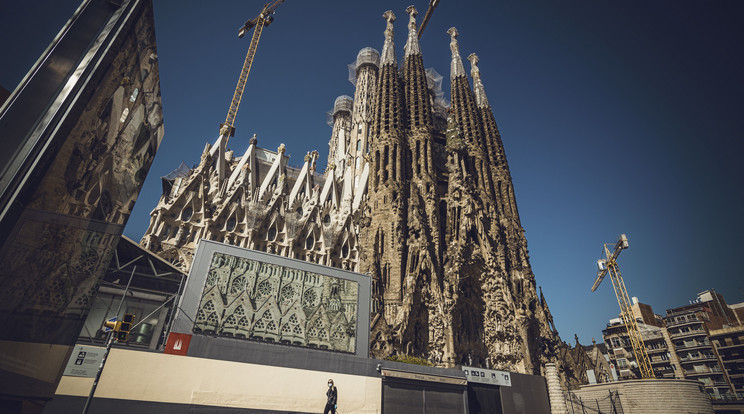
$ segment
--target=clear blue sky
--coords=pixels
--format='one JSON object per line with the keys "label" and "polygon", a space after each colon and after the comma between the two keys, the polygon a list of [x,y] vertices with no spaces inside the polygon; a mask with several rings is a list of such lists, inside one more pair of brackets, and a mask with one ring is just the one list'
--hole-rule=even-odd
{"label": "clear blue sky", "polygon": [[[602,245],[626,232],[631,246],[619,258],[629,293],[654,307],[657,313],[686,304],[699,291],[715,287],[731,303],[744,301],[744,273],[737,261],[741,250],[744,162],[744,57],[744,1],[689,1],[468,1],[442,0],[422,38],[423,61],[448,79],[450,55],[446,28],[458,27],[462,54],[478,53],[483,80],[503,137],[536,280],[542,286],[562,338],[572,341],[575,332],[584,344],[601,337],[601,328],[620,311],[608,279],[595,294],[590,291]],[[285,142],[293,165],[300,165],[305,152],[317,149],[325,160],[331,130],[325,123],[325,113],[339,94],[353,95],[346,68],[363,46],[382,47],[385,9],[396,12],[396,49],[400,59],[406,35],[406,7],[413,2],[422,17],[429,1],[322,1],[288,0],[277,11],[275,23],[265,30],[240,110],[231,147],[242,154],[251,135],[257,132],[260,146],[272,149]],[[260,10],[263,0],[208,1],[155,1],[155,15],[166,135],[124,234],[139,241],[160,194],[160,178],[183,162],[196,164],[206,141],[213,142],[223,122],[250,39],[237,39],[236,30]],[[32,3],[4,2],[0,9],[0,83],[11,91],[76,7],[77,1],[62,0]]]}

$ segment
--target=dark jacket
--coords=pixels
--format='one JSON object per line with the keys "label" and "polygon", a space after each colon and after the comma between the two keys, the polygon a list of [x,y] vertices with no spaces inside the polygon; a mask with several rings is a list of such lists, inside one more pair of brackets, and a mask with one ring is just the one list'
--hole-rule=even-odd
{"label": "dark jacket", "polygon": [[337,388],[334,386],[331,387],[330,386],[326,394],[327,396],[327,404],[334,405],[338,404],[337,403]]}

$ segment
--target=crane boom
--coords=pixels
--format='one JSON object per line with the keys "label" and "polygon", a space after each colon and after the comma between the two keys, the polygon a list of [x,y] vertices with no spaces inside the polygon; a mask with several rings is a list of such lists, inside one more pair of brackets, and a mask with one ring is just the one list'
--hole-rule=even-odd
{"label": "crane boom", "polygon": [[430,0],[428,9],[424,17],[420,27],[417,33],[418,38],[420,39],[421,38],[426,26],[428,23],[429,19],[430,19],[434,9],[438,6],[439,2],[439,0]]}
{"label": "crane boom", "polygon": [[245,88],[246,82],[250,72],[260,38],[264,27],[268,26],[273,20],[271,16],[275,10],[285,0],[274,0],[271,4],[267,3],[264,7],[259,15],[248,21],[239,29],[238,36],[242,38],[249,29],[254,28],[254,32],[251,41],[238,81],[225,121],[221,126],[221,130],[228,128],[227,132],[230,136],[234,136],[234,125],[237,114]]}
{"label": "crane boom", "polygon": [[604,252],[605,258],[598,261],[598,272],[597,277],[591,290],[594,292],[601,283],[604,277],[609,273],[611,279],[618,303],[621,309],[621,317],[625,325],[631,344],[633,351],[641,373],[641,377],[645,379],[655,377],[644,343],[634,316],[633,315],[631,302],[616,260],[622,250],[628,248],[628,239],[623,233],[611,252],[608,250],[608,244],[604,244]]}

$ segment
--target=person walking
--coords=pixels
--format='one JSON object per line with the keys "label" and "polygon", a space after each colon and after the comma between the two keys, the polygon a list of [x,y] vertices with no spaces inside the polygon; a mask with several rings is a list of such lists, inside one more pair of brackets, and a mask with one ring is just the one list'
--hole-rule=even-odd
{"label": "person walking", "polygon": [[328,379],[328,389],[326,393],[327,401],[323,414],[336,414],[337,402],[337,389],[334,385],[333,379]]}

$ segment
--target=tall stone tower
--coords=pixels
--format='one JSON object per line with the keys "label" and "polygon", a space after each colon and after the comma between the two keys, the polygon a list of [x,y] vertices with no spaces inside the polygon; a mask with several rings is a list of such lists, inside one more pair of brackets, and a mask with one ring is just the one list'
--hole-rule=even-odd
{"label": "tall stone tower", "polygon": [[575,365],[552,324],[552,316],[542,294],[537,293],[502,141],[481,77],[476,54],[470,54],[472,89],[465,70],[455,27],[449,30],[452,57],[450,72],[451,106],[441,99],[441,76],[431,69],[426,69],[416,33],[416,8],[408,7],[408,29],[402,64],[398,64],[394,43],[395,13],[386,11],[382,53],[364,47],[349,68],[355,88],[354,98],[343,95],[336,99],[331,113],[332,129],[326,173],[316,173],[317,152],[308,152],[300,169],[289,167],[283,144],[276,152],[259,148],[255,136],[243,156],[237,157],[225,147],[223,135],[205,148],[199,165],[192,170],[183,166],[164,179],[164,193],[152,214],[151,224],[141,242],[144,246],[187,269],[196,243],[201,237],[368,274],[372,281],[371,354],[379,359],[394,354],[417,355],[439,365],[467,364],[536,374],[547,361],[558,361],[563,376],[571,377]]}

